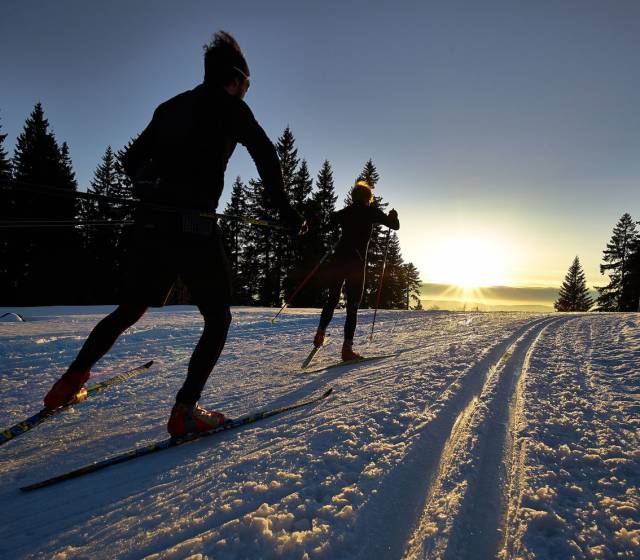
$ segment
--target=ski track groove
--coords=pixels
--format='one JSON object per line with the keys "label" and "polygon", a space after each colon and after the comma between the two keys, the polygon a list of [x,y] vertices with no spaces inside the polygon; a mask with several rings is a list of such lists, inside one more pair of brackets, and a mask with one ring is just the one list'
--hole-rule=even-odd
{"label": "ski track groove", "polygon": [[[438,465],[429,485],[424,510],[407,544],[404,557],[409,559],[422,558],[452,560],[460,558],[486,560],[497,556],[505,522],[504,513],[508,506],[509,484],[499,485],[494,481],[507,478],[512,467],[507,452],[513,433],[513,417],[509,412],[519,378],[526,374],[528,360],[540,337],[548,328],[566,322],[566,319],[544,319],[530,324],[528,328],[507,340],[508,346],[489,368],[481,387],[469,396],[469,402],[455,418],[449,438],[440,452]],[[461,464],[467,468],[457,472]],[[451,477],[452,471],[458,477]]]}

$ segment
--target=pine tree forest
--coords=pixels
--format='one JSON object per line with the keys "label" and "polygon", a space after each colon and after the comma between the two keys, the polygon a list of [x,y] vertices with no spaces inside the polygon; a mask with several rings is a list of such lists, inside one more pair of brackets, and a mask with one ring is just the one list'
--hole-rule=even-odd
{"label": "pine tree forest", "polygon": [[[0,193],[1,219],[6,222],[18,221],[30,227],[4,228],[0,250],[1,304],[17,305],[88,304],[116,303],[126,256],[122,250],[133,214],[133,204],[117,203],[113,199],[133,199],[132,182],[123,169],[123,158],[131,142],[118,151],[107,145],[86,191],[91,198],[79,192],[73,169],[69,147],[65,142],[59,143],[46,118],[42,105],[38,103],[26,121],[10,160],[4,145],[6,134],[0,134],[0,180],[5,184]],[[280,306],[306,278],[324,256],[329,259],[340,232],[330,224],[331,214],[338,209],[332,166],[326,159],[315,175],[299,152],[293,132],[288,126],[275,144],[280,161],[286,191],[292,206],[307,218],[309,230],[305,236],[293,236],[284,231],[256,226],[232,219],[220,219],[219,224],[229,263],[237,305]],[[420,277],[416,267],[402,259],[399,234],[376,225],[370,240],[362,308],[375,306],[386,253],[386,261],[379,302],[381,308],[420,309]],[[268,206],[260,179],[236,177],[232,184],[230,197],[222,214],[277,221],[280,217]],[[291,306],[320,307],[326,298],[321,266],[297,295]],[[381,178],[372,159],[365,162],[360,173],[355,172],[354,181],[363,179],[375,188]],[[179,280],[168,303],[190,303],[190,294]],[[376,194],[373,204],[387,212],[388,203]],[[348,192],[352,185],[343,185]],[[345,205],[351,203],[347,195]]]}

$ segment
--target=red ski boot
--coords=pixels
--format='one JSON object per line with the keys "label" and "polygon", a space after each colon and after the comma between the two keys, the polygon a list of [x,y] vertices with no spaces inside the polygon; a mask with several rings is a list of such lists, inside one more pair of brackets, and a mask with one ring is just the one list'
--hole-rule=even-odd
{"label": "red ski boot", "polygon": [[167,427],[169,434],[173,437],[180,436],[191,433],[205,432],[213,429],[225,423],[227,419],[222,413],[211,411],[201,408],[198,404],[192,405],[181,403],[176,403],[173,408],[171,414]]}
{"label": "red ski boot", "polygon": [[341,354],[343,361],[350,361],[363,359],[363,356],[360,355],[353,351],[352,347],[353,343],[350,341],[344,341]]}
{"label": "red ski boot", "polygon": [[47,409],[55,409],[67,404],[71,404],[79,402],[83,400],[87,397],[87,391],[83,386],[90,377],[90,371],[74,371],[69,369],[51,388],[44,398],[44,404]]}

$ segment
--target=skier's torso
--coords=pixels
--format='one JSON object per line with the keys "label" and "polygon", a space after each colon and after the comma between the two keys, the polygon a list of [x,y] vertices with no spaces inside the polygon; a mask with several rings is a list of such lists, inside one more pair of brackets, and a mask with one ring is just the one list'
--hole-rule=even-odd
{"label": "skier's torso", "polygon": [[354,203],[339,211],[334,214],[333,220],[340,225],[342,234],[335,251],[335,256],[344,259],[358,258],[361,262],[365,262],[370,238],[374,224],[383,224],[394,229],[399,229],[399,223],[388,216],[378,208],[362,204]]}
{"label": "skier's torso", "polygon": [[238,103],[243,103],[220,90],[206,88],[202,85],[177,96],[159,106],[154,117],[154,140],[152,148],[154,170],[160,181],[160,188],[170,200],[165,200],[176,205],[212,210],[216,207],[224,185],[224,171],[237,143],[233,125],[239,119]]}
{"label": "skier's torso", "polygon": [[240,99],[229,95],[224,89],[201,84],[192,90],[182,93],[163,103],[157,108],[150,124],[132,145],[125,159],[125,169],[131,177],[157,179],[157,183],[150,197],[152,202],[160,203],[203,211],[215,211],[224,186],[224,175],[228,161],[239,141],[246,145],[257,164],[262,164],[273,183],[277,183],[280,171],[276,158],[269,152],[272,146],[247,105]]}

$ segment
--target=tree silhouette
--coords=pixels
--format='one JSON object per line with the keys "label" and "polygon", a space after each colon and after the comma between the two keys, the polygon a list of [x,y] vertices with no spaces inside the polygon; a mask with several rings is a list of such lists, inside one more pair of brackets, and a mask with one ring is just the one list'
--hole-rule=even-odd
{"label": "tree silhouette", "polygon": [[597,301],[597,310],[602,311],[634,311],[632,298],[629,292],[629,281],[631,277],[631,266],[633,262],[634,247],[638,244],[638,233],[635,223],[629,214],[625,212],[614,228],[612,237],[603,253],[604,264],[600,265],[601,274],[609,273],[609,285],[595,288],[600,292]]}
{"label": "tree silhouette", "polygon": [[578,256],[576,256],[573,261],[569,269],[559,292],[559,296],[553,307],[558,311],[568,312],[583,311],[587,311],[593,306],[593,299],[589,296],[584,273],[580,264]]}

